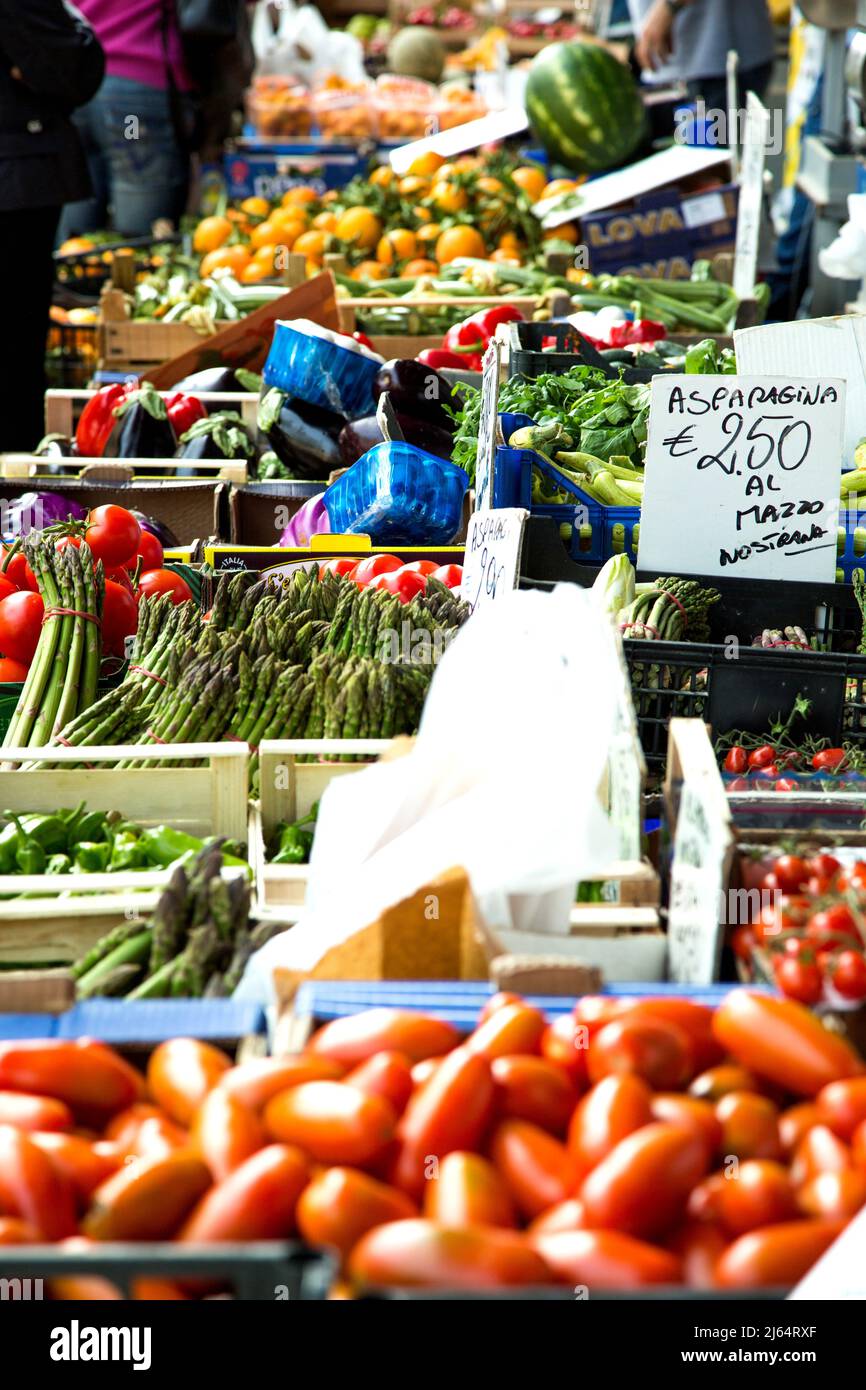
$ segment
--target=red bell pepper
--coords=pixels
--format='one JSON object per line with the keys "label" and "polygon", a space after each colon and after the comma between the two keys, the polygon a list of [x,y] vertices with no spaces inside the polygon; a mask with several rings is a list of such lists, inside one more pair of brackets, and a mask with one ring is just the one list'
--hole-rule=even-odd
{"label": "red bell pepper", "polygon": [[521,322],[525,321],[523,314],[513,306],[509,304],[504,304],[486,309],[470,317],[468,322],[477,324],[488,341],[494,337],[497,328],[501,323]]}
{"label": "red bell pepper", "polygon": [[478,322],[470,318],[449,328],[443,340],[443,348],[456,354],[461,358],[464,369],[481,371],[483,354],[489,341],[489,335],[485,334]]}
{"label": "red bell pepper", "polygon": [[115,409],[131,390],[135,390],[138,384],[135,380],[113,384],[100,388],[86,404],[76,427],[75,442],[78,455],[91,458],[102,456],[116,422]]}
{"label": "red bell pepper", "polygon": [[628,345],[650,343],[666,338],[667,334],[664,325],[652,320],[640,319],[612,325],[608,334],[610,348],[620,348]]}
{"label": "red bell pepper", "polygon": [[465,358],[450,350],[441,348],[439,349],[424,349],[417,355],[417,361],[435,370],[446,368],[454,370],[466,370]]}
{"label": "red bell pepper", "polygon": [[372,351],[376,351],[374,344],[366,334],[359,330],[355,330],[351,335],[352,339],[364,347]]}
{"label": "red bell pepper", "polygon": [[166,411],[176,437],[179,439],[193,424],[207,416],[207,409],[198,397],[178,391],[166,398]]}

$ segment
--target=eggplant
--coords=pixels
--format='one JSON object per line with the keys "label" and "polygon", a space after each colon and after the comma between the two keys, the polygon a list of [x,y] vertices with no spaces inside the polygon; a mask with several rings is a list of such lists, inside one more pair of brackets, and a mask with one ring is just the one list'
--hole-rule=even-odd
{"label": "eggplant", "polygon": [[169,459],[174,457],[177,441],[167,414],[165,402],[151,383],[145,382],[125,396],[115,408],[116,422],[103,453],[104,458],[132,458]]}
{"label": "eggplant", "polygon": [[[453,435],[438,425],[398,411],[396,419],[406,442],[438,457],[450,460],[454,443]],[[383,441],[384,437],[377,416],[371,415],[347,423],[340,435],[340,453],[342,466],[349,467],[369,449]]]}
{"label": "eggplant", "polygon": [[455,432],[457,423],[446,407],[449,403],[456,409],[459,405],[451,385],[439,372],[413,359],[393,359],[383,365],[376,376],[375,387],[377,393],[387,392],[391,397],[396,409],[414,417],[426,420],[451,433]]}
{"label": "eggplant", "polygon": [[55,433],[44,436],[34,450],[34,455],[44,461],[44,465],[40,468],[40,473],[52,476],[77,476],[79,469],[76,464],[65,463],[62,461],[74,459],[76,455],[74,440],[64,435]]}
{"label": "eggplant", "polygon": [[132,510],[132,514],[138,522],[141,529],[149,532],[159,540],[164,550],[177,548],[180,542],[170,527],[158,519],[147,515],[139,511]]}
{"label": "eggplant", "polygon": [[[218,411],[197,421],[181,436],[175,457],[184,460],[205,459],[241,459],[249,461],[256,455],[256,445],[249,430],[238,413],[234,411]],[[200,471],[193,468],[177,469],[177,475],[181,477],[198,476]]]}
{"label": "eggplant", "polygon": [[270,388],[260,401],[257,423],[270,448],[287,467],[293,477],[312,480],[326,479],[333,470],[342,466],[342,458],[338,440],[346,421],[344,416],[287,396],[277,388]]}
{"label": "eggplant", "polygon": [[221,366],[195,372],[176,383],[173,389],[187,393],[195,394],[201,392],[209,393],[244,392],[258,393],[261,388],[261,375],[242,368],[235,369]]}

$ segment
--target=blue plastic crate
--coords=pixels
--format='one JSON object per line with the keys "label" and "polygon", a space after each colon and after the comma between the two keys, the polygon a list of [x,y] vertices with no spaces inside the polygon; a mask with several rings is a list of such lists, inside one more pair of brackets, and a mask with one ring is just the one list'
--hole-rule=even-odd
{"label": "blue plastic crate", "polygon": [[257,1004],[229,999],[186,999],[129,1001],[122,999],[96,999],[81,1002],[62,1014],[0,1014],[0,1040],[96,1038],[112,1045],[137,1044],[156,1044],[174,1037],[190,1036],[205,1040],[227,1041],[266,1033],[266,1020],[263,1008]]}
{"label": "blue plastic crate", "polygon": [[[855,526],[850,520],[846,518],[846,526],[839,528],[839,546],[836,559],[836,578],[838,582],[852,583],[854,572],[858,570],[866,572],[866,538],[855,536]],[[864,527],[860,525],[856,529],[863,531]]]}

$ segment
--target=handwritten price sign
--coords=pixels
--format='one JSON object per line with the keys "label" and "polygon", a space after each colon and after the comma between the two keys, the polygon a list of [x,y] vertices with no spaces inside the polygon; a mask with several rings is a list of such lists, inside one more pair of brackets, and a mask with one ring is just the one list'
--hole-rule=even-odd
{"label": "handwritten price sign", "polygon": [[653,378],[640,543],[640,566],[648,571],[828,582],[834,579],[845,408],[845,383],[840,380],[800,380],[772,377],[677,376]]}
{"label": "handwritten price sign", "polygon": [[516,587],[519,576],[524,526],[529,513],[520,508],[507,508],[473,513],[467,532],[460,597],[469,603],[474,613],[480,607],[503,599]]}

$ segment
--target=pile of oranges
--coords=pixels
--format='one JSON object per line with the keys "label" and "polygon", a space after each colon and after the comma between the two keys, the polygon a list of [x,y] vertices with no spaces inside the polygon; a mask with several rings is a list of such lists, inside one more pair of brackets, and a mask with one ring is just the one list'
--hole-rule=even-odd
{"label": "pile of oranges", "polygon": [[[419,157],[402,178],[388,166],[379,166],[367,180],[321,194],[307,184],[290,188],[275,207],[263,197],[251,196],[222,214],[205,217],[194,230],[193,248],[201,257],[200,274],[204,277],[225,266],[244,284],[270,279],[280,270],[279,252],[304,255],[308,276],[319,272],[329,251],[345,253],[352,267],[351,275],[360,281],[436,274],[440,267],[459,257],[485,258],[518,266],[536,250],[542,234],[529,209],[534,202],[575,189],[575,181],[559,179],[549,182],[539,166],[527,165],[492,173],[489,159],[467,155],[448,162],[431,152]],[[557,227],[556,237],[577,243],[576,227]]]}

